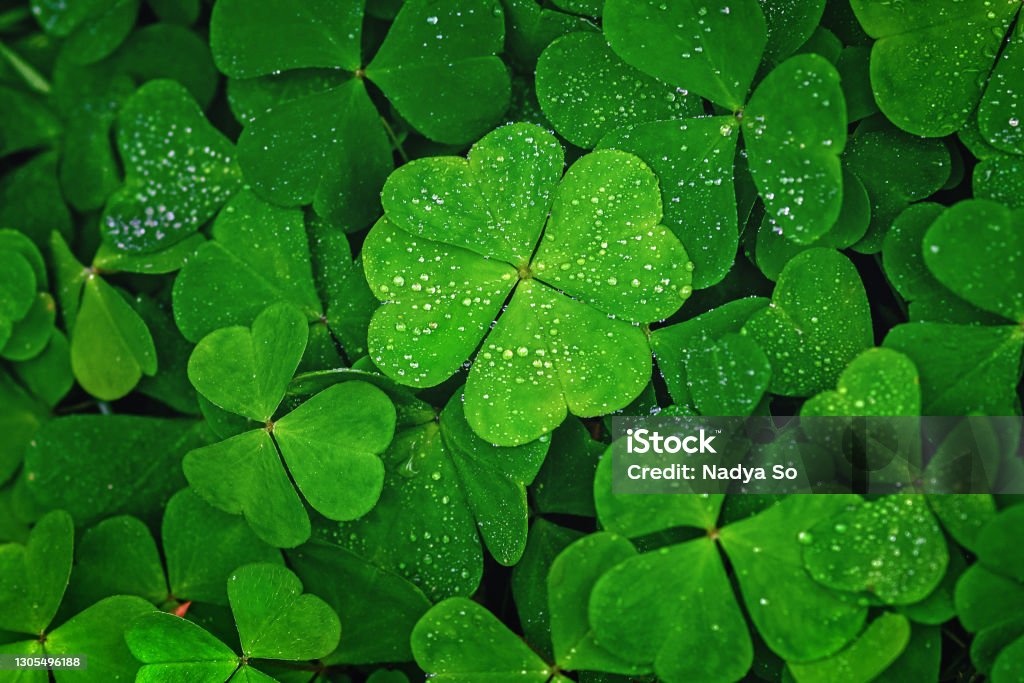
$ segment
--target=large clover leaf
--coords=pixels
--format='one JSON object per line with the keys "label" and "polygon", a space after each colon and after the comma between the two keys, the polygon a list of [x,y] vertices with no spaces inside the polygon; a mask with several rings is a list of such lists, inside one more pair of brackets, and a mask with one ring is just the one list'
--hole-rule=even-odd
{"label": "large clover leaf", "polygon": [[535,126],[519,124],[495,130],[473,147],[468,158],[438,157],[407,164],[389,178],[383,194],[385,217],[369,234],[363,250],[368,282],[385,305],[376,311],[369,330],[373,360],[391,377],[411,386],[433,386],[456,372],[484,340],[466,384],[466,418],[475,431],[493,444],[516,445],[530,441],[560,425],[568,410],[581,415],[601,415],[629,404],[650,380],[650,350],[642,331],[632,323],[648,323],[671,315],[691,292],[689,260],[678,240],[663,226],[656,176],[637,157],[608,149],[581,158],[561,179],[562,151],[554,136]]}
{"label": "large clover leaf", "polygon": [[182,680],[215,681],[234,679],[263,682],[276,680],[250,667],[250,659],[297,661],[315,659],[327,655],[336,647],[340,636],[340,624],[334,611],[321,598],[303,592],[302,582],[290,570],[277,564],[258,563],[241,566],[227,580],[227,592],[241,647],[241,656],[201,627],[176,615],[154,611],[135,620],[124,635],[130,651],[143,665],[139,672],[139,681],[171,683]]}
{"label": "large clover leaf", "polygon": [[497,0],[460,0],[441,4],[427,0],[411,0],[404,4],[375,56],[367,64],[362,50],[363,2],[351,0],[323,3],[308,8],[281,0],[263,3],[256,12],[246,0],[219,0],[211,19],[211,46],[219,70],[237,81],[236,100],[262,100],[262,106],[248,107],[253,114],[239,141],[240,162],[256,192],[277,203],[289,206],[312,203],[318,214],[350,230],[363,228],[380,212],[375,198],[393,164],[387,129],[368,93],[366,80],[379,87],[402,116],[427,137],[446,143],[467,144],[497,122],[509,103],[510,82],[507,70],[498,56],[504,39],[503,13]]}
{"label": "large clover leaf", "polygon": [[378,456],[390,442],[395,430],[395,410],[387,395],[371,385],[357,382],[333,386],[319,393],[283,417],[273,419],[305,349],[308,331],[304,315],[287,303],[272,305],[257,317],[251,328],[229,327],[212,332],[200,341],[189,360],[189,378],[200,393],[220,409],[264,423],[264,428],[245,431],[222,442],[189,452],[183,463],[187,479],[207,502],[228,512],[244,515],[258,536],[278,547],[294,547],[308,538],[311,525],[292,481],[312,507],[331,519],[356,519],[372,509],[383,487],[384,469]]}
{"label": "large clover leaf", "polygon": [[864,30],[876,39],[871,56],[871,82],[878,105],[888,118],[901,128],[917,135],[940,137],[959,130],[978,105],[981,130],[991,144],[1011,152],[1023,152],[1024,132],[1020,128],[1020,109],[1013,91],[1020,89],[1021,32],[1015,31],[997,63],[997,56],[1021,7],[1020,1],[992,3],[981,0],[966,2],[946,0],[909,7],[895,6],[880,0],[853,0],[851,4]]}

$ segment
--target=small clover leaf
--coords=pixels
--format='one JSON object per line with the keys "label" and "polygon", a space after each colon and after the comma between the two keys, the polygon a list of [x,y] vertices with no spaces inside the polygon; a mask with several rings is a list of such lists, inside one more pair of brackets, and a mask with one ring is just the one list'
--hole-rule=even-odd
{"label": "small clover leaf", "polygon": [[856,416],[870,415],[885,416],[915,416],[920,414],[921,400],[917,369],[907,356],[887,348],[873,348],[865,351],[850,361],[839,377],[836,390],[823,392],[809,399],[801,408],[801,416],[823,415]]}
{"label": "small clover leaf", "polygon": [[627,126],[668,119],[676,119],[700,114],[699,101],[684,91],[653,78],[625,63],[612,51],[602,34],[590,32],[575,32],[559,38],[550,43],[538,59],[536,71],[536,93],[542,110],[558,131],[574,144],[588,148],[594,147],[606,134]]}
{"label": "small clover leaf", "polygon": [[107,201],[102,220],[104,240],[122,250],[139,251],[156,251],[188,237],[210,218],[241,186],[242,180],[231,143],[208,122],[189,92],[175,81],[155,80],[141,87],[125,104],[119,115],[118,145],[126,170],[125,185]]}
{"label": "small clover leaf", "polygon": [[248,671],[251,659],[302,661],[326,656],[338,645],[341,627],[336,614],[322,599],[302,591],[302,583],[290,570],[277,564],[256,563],[240,567],[227,580],[229,599],[241,645],[242,657],[201,627],[178,616],[161,612],[147,614],[135,620],[124,635],[130,651],[143,665],[139,672],[139,680],[159,682],[178,680],[183,673],[198,680],[226,680],[242,673],[251,680],[270,681],[276,680],[256,670]]}
{"label": "small clover leaf", "polygon": [[1024,211],[1016,211],[987,200],[966,200],[951,207],[936,218],[925,234],[922,246],[924,261],[935,278],[963,299],[982,309],[999,315],[1016,323],[1024,323],[1024,270],[1019,266],[1024,257]]}
{"label": "small clover leaf", "polygon": [[765,205],[766,214],[774,230],[801,244],[811,242],[828,232],[839,218],[843,199],[843,183],[839,157],[846,143],[846,126],[845,104],[838,73],[825,59],[815,55],[807,54],[792,57],[770,73],[757,88],[743,113],[744,134],[750,161],[750,170]]}
{"label": "small clover leaf", "polygon": [[868,625],[858,639],[841,651],[825,659],[809,662],[792,662],[788,664],[788,669],[794,680],[800,683],[825,683],[841,680],[851,683],[865,683],[880,679],[879,675],[894,676],[893,672],[886,670],[901,656],[911,639],[911,624],[904,616],[885,612]]}
{"label": "small clover leaf", "polygon": [[[743,106],[767,42],[767,28],[765,19],[757,0],[742,0],[738,2],[715,1],[710,3],[641,1],[607,0],[604,12],[605,32],[612,47],[626,62],[655,77],[687,89],[733,111]],[[704,28],[692,31],[694,23]]]}
{"label": "small clover leaf", "polygon": [[45,0],[31,0],[32,13],[47,34],[64,39],[64,51],[74,60],[81,63],[92,63],[109,55],[124,41],[134,27],[141,0],[85,0],[73,3],[56,3]]}
{"label": "small clover leaf", "polygon": [[53,299],[47,291],[48,279],[42,255],[36,245],[23,233],[3,228],[0,232],[0,262],[5,264],[0,280],[0,357],[13,361],[26,361],[40,354],[47,345],[53,333],[56,307]]}
{"label": "small clover leaf", "polygon": [[875,253],[881,249],[886,234],[897,216],[912,203],[924,199],[941,188],[950,176],[951,159],[947,147],[938,140],[925,140],[905,133],[887,124],[880,127],[869,120],[860,124],[848,143],[844,156],[844,165],[861,180],[871,200],[871,222],[866,234],[853,248],[864,253]]}
{"label": "small clover leaf", "polygon": [[833,387],[841,372],[854,357],[872,344],[871,320],[866,295],[858,273],[851,262],[837,251],[815,247],[790,260],[779,277],[770,305],[753,315],[743,328],[765,351],[773,368],[771,390],[778,394],[804,396]]}
{"label": "small clover leaf", "polygon": [[[527,683],[549,683],[554,672],[544,661],[481,605],[466,598],[450,598],[435,605],[421,619],[413,630],[411,638],[412,649],[417,663],[431,679],[440,683],[473,683],[482,679],[498,681],[515,680]],[[556,676],[555,683],[562,681],[561,677]]]}
{"label": "small clover leaf", "polygon": [[[232,79],[253,79],[244,88],[270,95],[269,107],[255,107],[239,141],[241,163],[256,192],[277,203],[289,206],[312,203],[318,214],[353,231],[366,226],[379,211],[375,197],[393,164],[388,130],[368,93],[366,80],[378,85],[405,120],[432,139],[457,144],[469,142],[498,121],[509,102],[509,74],[497,55],[504,36],[502,11],[496,0],[460,0],[441,6],[427,0],[411,0],[403,5],[375,57],[366,65],[362,51],[363,3],[350,1],[301,9],[288,2],[269,2],[254,13],[245,1],[222,0],[216,4],[211,21],[211,46],[217,66]],[[296,97],[269,94],[280,84],[308,82],[308,69],[336,70],[315,87],[298,87]]]}
{"label": "small clover leaf", "polygon": [[41,635],[50,625],[62,600],[71,573],[73,540],[73,520],[64,511],[54,511],[41,518],[31,532],[26,545],[12,544],[0,545],[0,612],[0,629],[36,636]]}
{"label": "small clover leaf", "polygon": [[264,423],[269,422],[283,397],[306,348],[308,330],[305,317],[290,304],[282,303],[268,307],[256,317],[250,329],[238,326],[218,329],[201,339],[191,354],[188,367],[190,381],[205,398],[224,410]]}
{"label": "small clover leaf", "polygon": [[[981,2],[962,4],[948,0],[907,8],[896,8],[876,0],[853,0],[851,4],[861,25],[870,36],[877,39],[872,48],[871,79],[876,101],[887,117],[901,128],[916,135],[935,137],[944,136],[959,130],[980,101],[987,129],[986,136],[995,144],[1008,145],[1011,152],[1021,140],[1008,139],[1004,130],[1016,110],[1006,90],[1013,88],[1020,49],[1013,46],[1020,41],[1019,33],[1010,37],[1011,46],[993,69],[997,56],[1021,4],[1015,0],[990,7]],[[991,78],[978,77],[991,73]]]}
{"label": "small clover leaf", "polygon": [[[196,491],[211,504],[233,514],[243,514],[259,537],[277,547],[294,547],[309,538],[310,522],[292,481],[312,507],[331,519],[356,519],[374,507],[383,487],[384,469],[378,455],[388,446],[394,433],[396,416],[393,404],[383,392],[369,384],[354,382],[328,387],[276,421],[272,421],[305,348],[306,334],[302,315],[285,303],[268,308],[255,319],[250,333],[243,328],[227,328],[213,332],[201,341],[189,362],[189,377],[211,403],[266,424],[266,428],[246,431],[221,442],[188,453],[183,463],[186,476]],[[233,358],[233,364],[223,365],[225,357]],[[246,381],[234,385],[239,376]]]}
{"label": "small clover leaf", "polygon": [[837,590],[859,593],[867,591],[885,604],[904,605],[919,602],[932,593],[943,579],[949,560],[949,552],[940,528],[921,495],[895,495],[853,506],[810,528],[802,538],[804,564],[816,581]]}
{"label": "small clover leaf", "polygon": [[649,348],[641,330],[628,322],[648,322],[670,316],[691,292],[689,259],[677,239],[660,224],[661,204],[656,177],[636,156],[609,150],[591,153],[573,165],[559,184],[561,154],[554,137],[537,127],[518,123],[491,133],[470,151],[469,159],[437,158],[404,166],[390,178],[384,192],[385,219],[372,230],[363,249],[368,281],[375,294],[387,303],[376,312],[370,326],[370,345],[375,363],[390,376],[412,386],[434,386],[455,372],[486,336],[466,385],[466,416],[474,430],[490,442],[510,446],[529,442],[559,425],[568,410],[590,416],[623,407],[639,394],[649,379]]}

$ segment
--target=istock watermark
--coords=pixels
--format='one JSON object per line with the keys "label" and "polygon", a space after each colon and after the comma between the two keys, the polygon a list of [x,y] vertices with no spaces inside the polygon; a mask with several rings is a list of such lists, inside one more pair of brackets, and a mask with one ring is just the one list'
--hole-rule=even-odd
{"label": "istock watermark", "polygon": [[1024,425],[1020,417],[723,417],[659,415],[655,416],[615,416],[612,421],[614,441],[606,456],[611,458],[613,492],[620,494],[699,494],[881,493],[914,492],[934,494],[995,493],[1024,493],[1024,457],[1017,436]]}

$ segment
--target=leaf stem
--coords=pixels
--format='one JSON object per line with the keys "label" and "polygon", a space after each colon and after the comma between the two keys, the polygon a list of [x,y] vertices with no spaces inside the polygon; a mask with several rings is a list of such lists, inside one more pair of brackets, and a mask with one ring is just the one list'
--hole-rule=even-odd
{"label": "leaf stem", "polygon": [[11,66],[31,89],[41,94],[48,95],[52,89],[51,85],[39,72],[4,43],[0,40],[0,54]]}
{"label": "leaf stem", "polygon": [[394,147],[396,148],[404,163],[409,163],[409,158],[397,136],[385,117],[380,116],[382,123]]}

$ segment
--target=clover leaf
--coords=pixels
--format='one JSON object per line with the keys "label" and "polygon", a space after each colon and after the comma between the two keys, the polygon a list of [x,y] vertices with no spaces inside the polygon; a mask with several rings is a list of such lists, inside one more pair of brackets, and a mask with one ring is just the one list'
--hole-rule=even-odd
{"label": "clover leaf", "polygon": [[329,387],[282,417],[273,419],[305,350],[307,335],[305,316],[289,304],[283,303],[266,308],[254,321],[251,328],[229,327],[214,331],[199,341],[189,361],[189,378],[202,396],[222,409],[264,423],[265,427],[248,431],[188,453],[183,463],[186,476],[197,492],[212,505],[234,514],[243,514],[258,536],[275,546],[293,547],[307,540],[311,526],[294,484],[313,508],[332,519],[355,519],[367,513],[376,503],[383,485],[384,469],[378,455],[389,445],[395,429],[395,409],[384,393],[369,384],[356,382]]}
{"label": "clover leaf", "polygon": [[250,667],[252,659],[298,661],[321,658],[336,648],[340,635],[340,626],[337,616],[323,600],[303,591],[302,582],[289,570],[277,564],[256,563],[239,567],[227,580],[228,595],[241,646],[241,656],[201,627],[176,615],[156,611],[136,619],[124,635],[130,651],[143,665],[139,673],[140,681],[175,681],[183,675],[199,680],[226,680],[240,674],[258,682],[276,680]]}
{"label": "clover leaf", "polygon": [[142,598],[120,595],[101,600],[51,629],[66,589],[72,568],[74,526],[71,517],[63,511],[54,511],[42,517],[32,529],[25,545],[14,543],[0,545],[0,604],[3,608],[0,628],[12,632],[0,649],[6,655],[59,657],[87,654],[93,663],[83,671],[55,671],[53,675],[58,682],[81,680],[91,683],[133,677],[137,668],[125,646],[122,634],[127,623],[154,608]]}
{"label": "clover leaf", "polygon": [[536,73],[537,98],[544,113],[569,141],[580,146],[591,148],[606,134],[626,126],[668,119],[678,119],[700,113],[697,100],[683,91],[649,76],[623,62],[611,49],[603,36],[592,32],[575,32],[559,38],[550,43],[538,59]]}
{"label": "clover leaf", "polygon": [[1024,333],[1019,327],[1009,326],[986,327],[921,322],[898,325],[888,333],[882,345],[908,356],[919,370],[923,415],[960,415],[976,413],[994,415],[1010,414],[1014,400],[1014,390],[1021,377],[1020,353],[1024,345]]}
{"label": "clover leaf", "polygon": [[949,553],[940,528],[928,508],[922,495],[896,495],[854,506],[810,528],[802,538],[804,564],[814,579],[834,589],[853,592],[869,592],[885,604],[899,605],[919,602],[932,593],[943,578],[949,559]]}
{"label": "clover leaf", "polygon": [[1016,616],[1024,602],[1024,583],[1019,564],[1012,560],[1019,553],[1019,526],[1024,508],[1014,506],[1002,511],[984,526],[978,536],[977,550],[979,562],[965,571],[957,584],[955,596],[957,612],[961,623],[967,630],[976,634],[971,650],[971,658],[980,671],[991,676],[993,681],[1011,681],[1019,672],[1024,659],[1024,626]]}
{"label": "clover leaf", "polygon": [[917,369],[907,356],[886,348],[873,348],[865,351],[850,361],[839,377],[836,390],[823,392],[809,399],[801,409],[801,415],[807,416],[822,415],[845,415],[849,416],[866,415],[896,416],[900,415],[915,416],[920,414],[921,402]]}
{"label": "clover leaf", "polygon": [[416,625],[411,636],[412,650],[418,664],[435,680],[441,683],[469,683],[482,678],[496,680],[517,680],[536,683],[561,682],[565,678],[555,674],[546,663],[483,607],[467,598],[449,598],[431,608]]}
{"label": "clover leaf", "polygon": [[[960,4],[949,0],[903,10],[872,0],[854,0],[851,4],[864,30],[875,40],[871,57],[871,80],[876,100],[886,116],[901,128],[916,135],[935,137],[958,131],[980,101],[985,136],[995,145],[1019,152],[1021,139],[1013,124],[1016,107],[1012,93],[1019,68],[1019,33],[1006,35],[1020,9],[1019,2],[1006,2],[991,7],[982,2]],[[1010,43],[1000,58],[999,52],[1008,36]]]}
{"label": "clover leaf", "polygon": [[49,341],[53,330],[56,308],[54,300],[46,290],[48,286],[48,278],[43,258],[35,244],[21,232],[4,229],[0,231],[0,261],[6,265],[0,279],[0,357],[13,361],[26,361],[41,353]]}
{"label": "clover leaf", "polygon": [[822,683],[835,680],[864,681],[880,680],[880,676],[891,677],[899,674],[886,670],[896,662],[910,642],[911,634],[910,622],[903,615],[884,613],[865,628],[864,632],[850,646],[830,657],[816,661],[803,663],[789,662],[788,670],[795,680],[801,683]]}
{"label": "clover leaf", "polygon": [[[482,440],[467,424],[462,395],[457,391],[439,416],[401,387],[380,376],[350,371],[333,372],[296,378],[310,386],[302,392],[319,389],[321,383],[364,381],[377,383],[394,398],[401,419],[394,440],[383,457],[386,471],[383,490],[375,507],[362,518],[337,524],[316,524],[314,538],[345,547],[383,568],[408,578],[434,601],[453,595],[471,593],[479,583],[482,567],[482,555],[478,533],[494,558],[503,565],[513,565],[520,559],[526,545],[529,514],[525,487],[535,479],[552,441],[546,436],[518,447],[499,447]],[[402,526],[385,524],[385,519],[406,519]]]}
{"label": "clover leaf", "polygon": [[691,291],[689,261],[679,241],[660,225],[661,204],[654,175],[637,157],[616,151],[599,151],[582,158],[561,178],[562,154],[556,139],[538,127],[518,123],[489,134],[471,150],[469,158],[436,158],[408,164],[390,177],[384,191],[385,218],[369,234],[364,250],[368,282],[376,295],[387,303],[374,314],[369,333],[374,362],[388,375],[411,386],[433,386],[457,370],[486,336],[466,384],[466,417],[473,429],[488,441],[508,446],[529,442],[559,425],[568,411],[589,416],[626,406],[642,389],[649,379],[649,347],[640,330],[629,322],[650,322],[672,314]]}
{"label": "clover leaf", "polygon": [[88,0],[71,4],[48,2],[44,0],[31,0],[32,13],[46,33],[65,40],[65,49],[77,62],[88,63],[98,61],[113,52],[127,37],[135,23],[140,4],[139,0]]}
{"label": "clover leaf", "polygon": [[350,0],[303,10],[287,2],[270,2],[254,13],[245,1],[219,0],[211,19],[211,46],[218,68],[244,88],[259,91],[302,81],[309,69],[332,70],[322,84],[299,90],[299,96],[273,97],[246,125],[238,144],[241,163],[257,194],[290,207],[312,203],[319,215],[350,230],[362,229],[379,213],[375,197],[392,167],[390,134],[367,90],[367,80],[381,89],[402,116],[430,139],[463,145],[482,134],[502,116],[509,100],[509,75],[498,56],[504,36],[502,9],[496,0],[461,0],[441,6],[426,0],[411,0],[403,5],[386,37],[368,64],[362,48],[363,3]]}
{"label": "clover leaf", "polygon": [[125,184],[109,198],[103,215],[104,239],[121,250],[155,251],[188,237],[210,218],[241,187],[241,174],[235,161],[233,146],[208,122],[186,89],[174,81],[158,80],[143,85],[125,104],[119,116],[118,144],[126,169]]}
{"label": "clover leaf", "polygon": [[787,263],[779,277],[770,306],[752,315],[743,328],[764,350],[772,366],[771,391],[785,395],[807,395],[832,387],[850,360],[872,344],[871,318],[860,277],[850,261],[836,251],[815,247],[800,254]]}
{"label": "clover leaf", "polygon": [[[795,3],[785,8],[767,7],[773,26],[767,26],[761,5],[751,0],[740,3],[656,3],[652,0],[638,3],[610,1],[604,16],[605,31],[612,48],[628,63],[650,75],[707,98],[736,115],[723,129],[742,128],[748,149],[751,173],[775,230],[800,244],[810,242],[828,231],[837,220],[842,203],[842,176],[839,159],[846,142],[846,106],[837,71],[826,59],[810,53],[791,57],[769,72],[748,99],[747,95],[763,56],[779,62],[803,42],[802,38],[790,46],[782,45],[793,38],[792,25],[807,21],[790,13],[807,9],[812,20],[804,39],[812,32],[815,10]],[[697,242],[684,245],[694,251]]]}
{"label": "clover leaf", "polygon": [[[938,216],[925,235],[922,247],[925,264],[937,279],[959,296],[978,307],[1018,323],[1024,321],[1024,271],[1017,265],[1024,257],[1024,237],[1021,232],[1024,216],[996,203],[984,200],[968,200],[957,204]],[[986,246],[980,251],[977,247],[979,241]]]}

